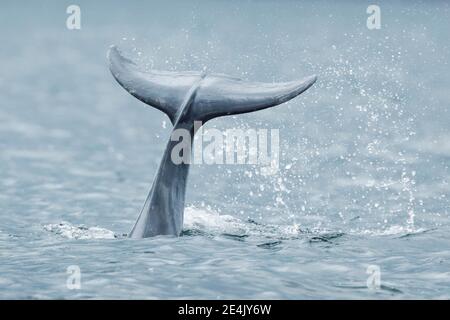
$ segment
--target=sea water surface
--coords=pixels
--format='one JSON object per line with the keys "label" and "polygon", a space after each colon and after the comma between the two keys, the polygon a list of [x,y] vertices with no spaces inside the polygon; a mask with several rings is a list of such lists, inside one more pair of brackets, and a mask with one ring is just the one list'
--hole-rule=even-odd
{"label": "sea water surface", "polygon": [[[353,299],[450,298],[450,77],[448,61],[450,54],[450,7],[446,1],[378,1],[381,11],[381,30],[367,29],[367,3],[359,1],[126,1],[76,1],[81,9],[81,30],[66,29],[66,1],[4,1],[0,5],[0,220],[0,299],[165,299],[170,298],[253,299]],[[310,90],[284,105],[254,113],[211,120],[204,128],[278,129],[280,137],[280,170],[270,175],[263,174],[259,165],[192,165],[188,185],[184,232],[180,238],[163,236],[134,241],[126,238],[146,198],[172,126],[164,114],[138,101],[119,86],[109,73],[105,51],[114,43],[143,68],[166,70],[206,70],[254,81],[289,81],[317,73],[319,80]],[[80,288],[73,289],[70,271],[80,269]]]}

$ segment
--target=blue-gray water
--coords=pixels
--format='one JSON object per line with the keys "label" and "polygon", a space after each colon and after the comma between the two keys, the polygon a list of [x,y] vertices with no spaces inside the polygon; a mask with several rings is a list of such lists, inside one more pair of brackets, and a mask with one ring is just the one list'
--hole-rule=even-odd
{"label": "blue-gray water", "polygon": [[[76,1],[81,8],[81,30],[66,30],[66,1],[5,1],[0,3],[0,178],[0,298],[307,298],[450,298],[450,78],[448,62],[450,51],[450,8],[447,2],[381,2],[381,30],[367,30],[367,3],[359,1],[281,1],[167,1],[162,2]],[[166,70],[203,70],[223,73],[255,81],[287,81],[317,73],[319,80],[308,92],[284,105],[255,113],[212,120],[205,128],[263,128],[280,130],[280,170],[276,175],[262,176],[257,165],[195,165],[191,168],[183,237],[130,240],[122,235],[129,232],[145,199],[170,131],[170,123],[164,114],[137,101],[115,83],[108,70],[105,55],[110,44],[118,44],[127,55],[145,66]],[[69,291],[67,268],[74,264],[81,269],[81,289]],[[373,264],[380,269],[381,288],[367,287],[368,267]]]}

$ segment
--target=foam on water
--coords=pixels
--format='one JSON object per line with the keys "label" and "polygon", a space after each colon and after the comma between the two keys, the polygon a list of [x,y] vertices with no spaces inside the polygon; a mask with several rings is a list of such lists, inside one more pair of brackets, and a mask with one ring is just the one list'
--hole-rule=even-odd
{"label": "foam on water", "polygon": [[248,227],[239,219],[230,215],[221,215],[217,212],[213,210],[209,209],[201,208],[197,208],[190,206],[185,208],[184,225],[184,230],[188,229],[197,230],[213,234],[228,233],[232,233],[237,234],[244,233],[248,232]]}
{"label": "foam on water", "polygon": [[[222,214],[211,209],[193,207],[189,206],[185,210],[183,235],[199,234],[213,236],[222,235],[247,236],[263,236],[269,238],[294,238],[299,236],[302,232],[298,225],[265,225],[257,223],[251,220],[245,221],[230,215]],[[109,239],[122,238],[127,235],[115,233],[115,232],[101,227],[95,226],[90,227],[83,224],[79,225],[75,225],[69,222],[63,221],[59,223],[43,225],[43,229],[48,232],[67,239]]]}
{"label": "foam on water", "polygon": [[[261,224],[251,220],[244,221],[236,217],[229,215],[220,213],[210,208],[197,208],[193,206],[188,206],[185,210],[183,236],[196,235],[210,236],[227,235],[241,237],[261,237],[271,239],[297,239],[302,236],[305,238],[330,237],[334,238],[338,234],[343,236],[344,233],[322,228],[302,229],[299,224],[287,225]],[[114,239],[126,237],[126,234],[120,234],[110,230],[96,226],[76,225],[63,221],[56,224],[48,224],[43,226],[44,230],[61,237],[69,239],[78,239],[82,240],[91,239]],[[429,230],[422,228],[415,228],[410,226],[394,225],[384,229],[350,229],[347,234],[355,235],[382,236],[402,236],[422,233]]]}
{"label": "foam on water", "polygon": [[47,231],[64,238],[71,239],[113,239],[117,238],[114,232],[110,230],[98,227],[88,227],[84,225],[74,225],[68,222],[60,222],[62,223],[44,225],[43,228]]}

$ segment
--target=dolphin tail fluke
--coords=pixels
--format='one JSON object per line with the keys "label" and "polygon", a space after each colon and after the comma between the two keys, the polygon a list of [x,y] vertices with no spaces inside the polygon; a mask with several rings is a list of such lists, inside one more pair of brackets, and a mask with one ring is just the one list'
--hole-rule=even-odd
{"label": "dolphin tail fluke", "polygon": [[[205,122],[216,117],[250,112],[272,107],[285,102],[297,96],[313,85],[316,80],[315,76],[309,77],[299,81],[280,83],[260,83],[244,81],[224,75],[195,72],[167,72],[139,69],[136,64],[121,55],[118,49],[113,46],[108,53],[109,67],[114,77],[122,87],[139,100],[166,113],[174,126],[174,130],[181,129],[188,129],[191,134],[195,134],[194,121],[200,121]],[[189,162],[175,163],[172,159],[172,152],[178,143],[170,138],[159,167],[151,190],[143,208],[130,235],[133,238],[141,238],[159,235],[180,235],[182,228],[186,185],[189,167]]]}
{"label": "dolphin tail fluke", "polygon": [[139,69],[135,63],[124,57],[116,47],[112,46],[108,53],[108,58],[111,72],[120,85],[139,100],[164,112],[168,115],[174,125],[187,101],[192,101],[189,113],[190,120],[197,120],[205,122],[216,117],[251,112],[279,105],[295,97],[310,88],[316,81],[316,76],[311,76],[298,81],[279,83],[264,83],[244,81],[240,79],[218,74],[206,74],[199,72],[171,72]]}

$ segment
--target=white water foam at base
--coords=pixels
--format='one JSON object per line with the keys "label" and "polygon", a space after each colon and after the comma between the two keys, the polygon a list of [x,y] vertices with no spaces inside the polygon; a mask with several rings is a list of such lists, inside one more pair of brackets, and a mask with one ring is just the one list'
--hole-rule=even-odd
{"label": "white water foam at base", "polygon": [[248,228],[241,220],[230,215],[222,215],[215,211],[209,209],[199,208],[194,207],[190,206],[185,208],[184,223],[184,229],[189,229],[205,231],[212,234],[219,233],[225,233],[240,234],[248,232]]}
{"label": "white water foam at base", "polygon": [[[295,239],[302,235],[326,235],[336,233],[332,230],[320,229],[314,229],[302,230],[298,224],[290,225],[270,225],[260,224],[255,222],[245,221],[230,215],[222,214],[209,208],[198,208],[190,206],[185,208],[184,223],[183,230],[198,231],[212,235],[222,235],[226,234],[240,236],[261,236],[267,238],[274,238]],[[65,221],[55,224],[48,224],[43,226],[44,230],[68,239],[109,239],[122,238],[127,235],[116,233],[110,230],[96,226],[90,227],[83,225],[75,225]],[[353,235],[389,236],[421,233],[427,230],[395,225],[389,228],[381,230],[360,230],[352,229],[345,233]]]}
{"label": "white water foam at base", "polygon": [[45,230],[68,239],[115,239],[116,237],[115,233],[110,230],[98,227],[87,227],[83,225],[74,225],[70,223],[66,222],[62,222],[57,224],[49,224],[44,226],[44,230]]}
{"label": "white water foam at base", "polygon": [[[278,237],[295,237],[299,235],[301,231],[298,225],[281,226],[257,224],[244,221],[231,215],[221,214],[214,210],[190,206],[185,208],[184,223],[183,231],[190,230],[204,232],[210,235],[217,235],[226,234],[242,236],[253,236]],[[107,239],[124,238],[123,234],[119,234],[107,229],[99,227],[89,227],[85,225],[75,225],[69,222],[64,221],[54,224],[48,224],[43,226],[44,230],[67,239]]]}

